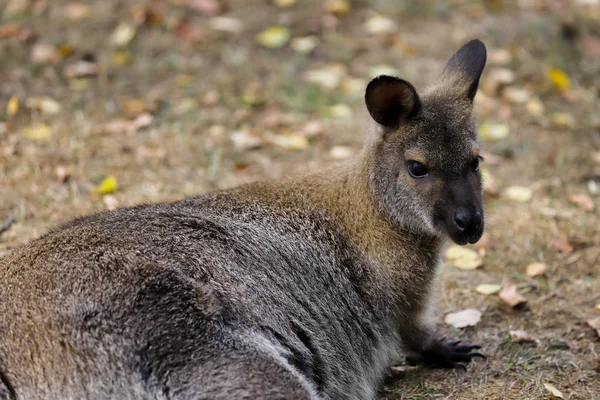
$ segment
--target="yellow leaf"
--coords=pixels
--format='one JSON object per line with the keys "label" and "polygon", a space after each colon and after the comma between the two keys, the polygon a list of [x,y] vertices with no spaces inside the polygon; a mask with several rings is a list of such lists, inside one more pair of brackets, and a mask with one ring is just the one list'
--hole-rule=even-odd
{"label": "yellow leaf", "polygon": [[562,393],[553,385],[549,383],[544,383],[544,386],[554,397],[562,399],[564,398]]}
{"label": "yellow leaf", "polygon": [[111,42],[116,46],[120,47],[124,47],[128,45],[132,41],[136,34],[136,28],[132,25],[123,23],[115,29],[111,35]]}
{"label": "yellow leaf", "polygon": [[19,108],[19,101],[16,95],[12,95],[14,96],[11,96],[7,104],[6,109],[8,116],[12,116],[16,114],[18,112]]}
{"label": "yellow leaf", "polygon": [[132,56],[131,52],[119,50],[114,52],[111,57],[112,64],[116,66],[122,66],[130,64],[132,60]]}
{"label": "yellow leaf", "polygon": [[49,126],[42,123],[36,123],[28,127],[24,128],[23,131],[24,135],[29,138],[34,140],[38,140],[43,139],[49,136],[51,130]]}
{"label": "yellow leaf", "polygon": [[116,178],[113,176],[108,176],[95,188],[93,190],[94,193],[101,194],[106,194],[114,192],[118,189],[118,184]]}
{"label": "yellow leaf", "polygon": [[476,252],[474,250],[457,245],[451,245],[447,250],[445,254],[447,260],[449,264],[460,269],[471,270],[475,269],[481,265],[483,261],[480,255]]}
{"label": "yellow leaf", "polygon": [[554,85],[556,87],[561,90],[567,90],[570,86],[570,80],[566,73],[559,69],[549,68],[547,73],[549,78]]}
{"label": "yellow leaf", "polygon": [[486,141],[495,141],[503,139],[507,137],[510,133],[508,125],[503,123],[496,124],[494,123],[484,123],[480,128],[479,132],[482,139]]}
{"label": "yellow leaf", "polygon": [[526,268],[526,275],[529,277],[533,278],[542,276],[545,272],[546,272],[547,268],[546,264],[538,262],[536,262],[529,264]]}
{"label": "yellow leaf", "polygon": [[505,195],[512,200],[521,203],[526,203],[530,201],[533,197],[533,193],[531,189],[527,187],[517,186],[511,186],[505,189]]}
{"label": "yellow leaf", "polygon": [[284,46],[289,40],[291,36],[290,32],[287,28],[280,26],[272,26],[263,31],[256,36],[256,41],[261,45],[268,48],[279,48]]}
{"label": "yellow leaf", "polygon": [[497,284],[481,284],[477,286],[476,291],[481,294],[486,295],[490,295],[499,292],[501,289],[501,285]]}

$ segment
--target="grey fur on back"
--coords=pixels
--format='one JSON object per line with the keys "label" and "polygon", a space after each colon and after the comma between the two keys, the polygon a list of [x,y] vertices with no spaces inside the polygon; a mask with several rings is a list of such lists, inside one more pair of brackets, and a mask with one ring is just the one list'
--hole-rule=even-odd
{"label": "grey fur on back", "polygon": [[[386,368],[407,352],[425,353],[439,347],[427,315],[439,249],[446,236],[436,230],[437,222],[419,228],[420,213],[409,214],[414,206],[404,187],[390,199],[391,189],[380,170],[399,141],[382,137],[349,163],[301,177],[258,183],[168,204],[145,205],[92,215],[67,223],[0,260],[0,399],[372,399]],[[430,124],[449,125],[454,115],[470,113],[467,103],[459,99]],[[393,216],[385,211],[394,204],[406,204],[406,211],[396,210]],[[472,145],[470,133],[461,140]],[[423,108],[436,101],[423,99]]]}

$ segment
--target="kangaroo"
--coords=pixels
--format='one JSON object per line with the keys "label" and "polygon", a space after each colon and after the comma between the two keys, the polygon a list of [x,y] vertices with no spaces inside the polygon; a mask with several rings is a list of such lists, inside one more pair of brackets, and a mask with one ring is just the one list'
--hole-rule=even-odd
{"label": "kangaroo", "polygon": [[411,83],[391,76],[378,76],[366,86],[365,104],[375,124],[362,150],[348,162],[302,176],[250,184],[168,204],[142,205],[78,218],[46,234],[0,259],[0,399],[284,399],[301,400],[372,399],[389,366],[408,356],[410,361],[441,368],[462,368],[475,357],[483,357],[478,346],[440,340],[428,316],[440,250],[447,238],[459,244],[475,243],[484,230],[479,148],[471,110],[486,57],[484,43],[473,39],[453,55],[437,83],[419,95]]}

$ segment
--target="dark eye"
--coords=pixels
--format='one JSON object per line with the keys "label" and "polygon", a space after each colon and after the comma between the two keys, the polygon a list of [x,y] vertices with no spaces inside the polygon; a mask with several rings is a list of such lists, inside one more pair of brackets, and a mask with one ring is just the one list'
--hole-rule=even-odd
{"label": "dark eye", "polygon": [[428,171],[427,167],[419,162],[410,160],[412,161],[407,161],[407,169],[411,177],[416,178],[422,178],[428,175]]}
{"label": "dark eye", "polygon": [[475,172],[479,170],[479,169],[480,159],[482,162],[483,158],[482,156],[478,156],[472,161],[471,170]]}

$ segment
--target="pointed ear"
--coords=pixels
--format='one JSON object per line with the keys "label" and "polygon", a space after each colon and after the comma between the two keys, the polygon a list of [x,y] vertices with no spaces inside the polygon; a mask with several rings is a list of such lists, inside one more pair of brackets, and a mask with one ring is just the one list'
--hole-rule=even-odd
{"label": "pointed ear", "polygon": [[381,75],[370,82],[366,89],[365,100],[368,111],[374,120],[385,127],[393,127],[403,120],[405,120],[415,115],[420,110],[421,104],[415,88],[408,82],[401,79],[385,75]]}
{"label": "pointed ear", "polygon": [[474,39],[467,43],[454,54],[446,66],[442,75],[443,79],[449,79],[455,81],[461,96],[466,97],[471,103],[476,94],[480,78],[486,62],[486,47],[480,40]]}

